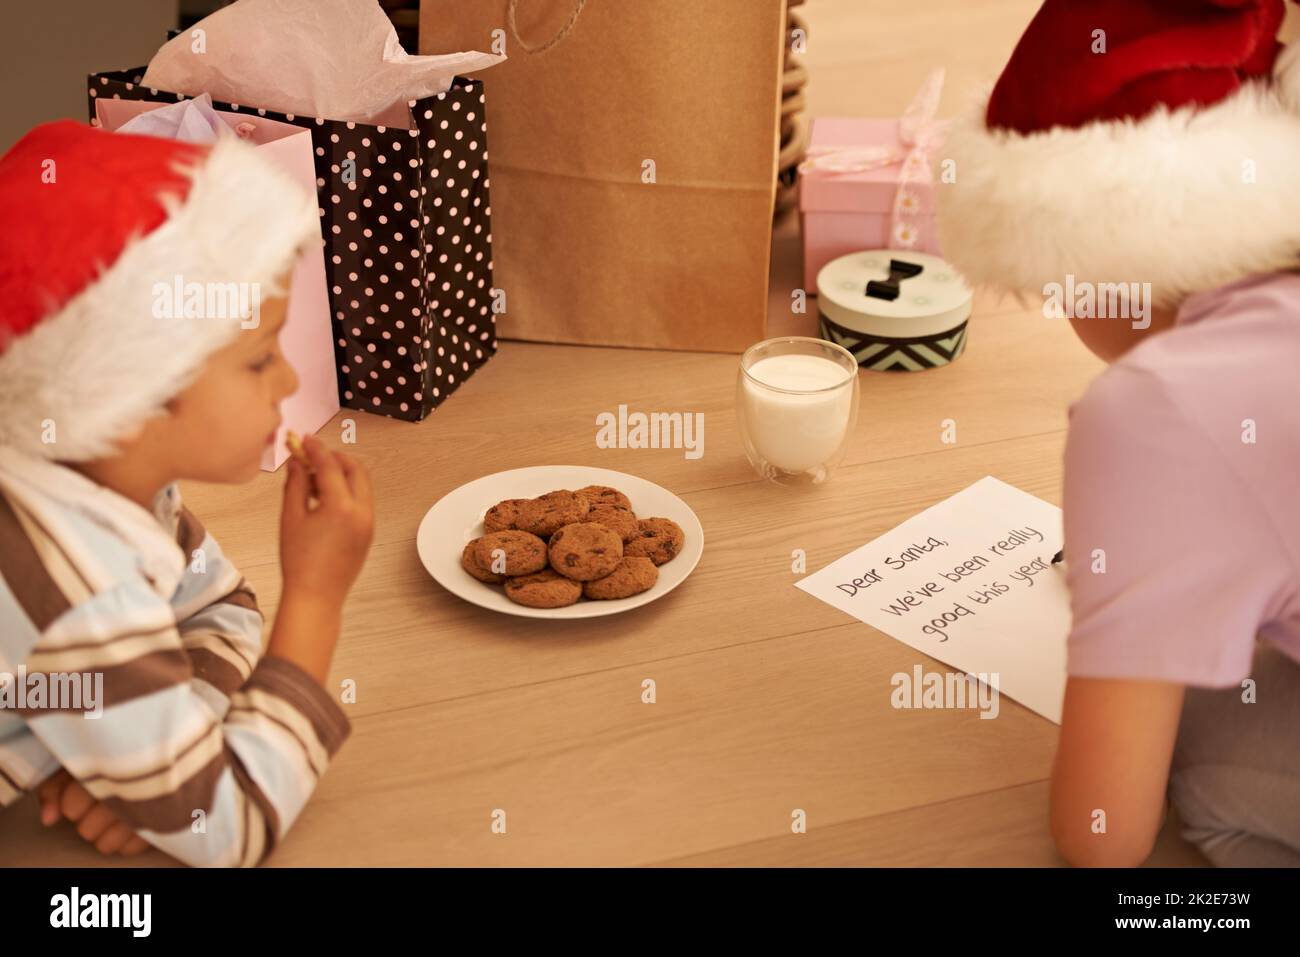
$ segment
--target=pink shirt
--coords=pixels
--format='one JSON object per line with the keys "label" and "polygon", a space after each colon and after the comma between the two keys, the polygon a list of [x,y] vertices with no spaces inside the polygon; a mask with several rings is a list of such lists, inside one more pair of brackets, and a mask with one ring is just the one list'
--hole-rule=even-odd
{"label": "pink shirt", "polygon": [[1065,465],[1064,522],[1073,625],[1068,644],[1068,672],[1075,676],[1157,679],[1205,687],[1233,686],[1249,675],[1256,636],[1300,661],[1300,348],[1300,273],[1255,277],[1185,300],[1173,328],[1142,342],[1101,375],[1071,410]]}

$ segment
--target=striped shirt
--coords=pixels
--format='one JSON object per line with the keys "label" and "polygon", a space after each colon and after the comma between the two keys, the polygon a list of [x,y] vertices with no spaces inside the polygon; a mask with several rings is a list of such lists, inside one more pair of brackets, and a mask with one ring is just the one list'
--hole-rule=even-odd
{"label": "striped shirt", "polygon": [[[61,767],[149,843],[190,865],[249,866],[262,862],[295,821],[351,727],[339,705],[305,672],[287,660],[262,656],[262,617],[251,589],[196,518],[183,506],[174,483],[158,493],[152,512],[67,467],[0,448],[0,682],[9,681],[8,696],[0,695],[0,806],[13,803]],[[16,688],[83,675],[102,680],[98,717],[52,698],[14,702]]]}

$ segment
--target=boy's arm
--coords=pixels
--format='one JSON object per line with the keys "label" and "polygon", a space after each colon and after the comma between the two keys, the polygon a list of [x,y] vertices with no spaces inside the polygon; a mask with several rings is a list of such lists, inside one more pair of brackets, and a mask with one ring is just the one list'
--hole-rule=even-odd
{"label": "boy's arm", "polygon": [[[231,695],[229,711],[222,720],[195,685],[193,668],[166,606],[158,602],[129,629],[91,627],[90,609],[81,605],[49,626],[25,663],[29,674],[93,674],[99,683],[98,717],[78,711],[33,710],[24,714],[30,729],[89,794],[147,841],[175,858],[192,865],[252,866],[263,859],[293,823],[350,729],[342,710],[311,676],[284,658],[266,657]],[[115,607],[136,597],[127,593],[112,596]]]}
{"label": "boy's arm", "polygon": [[1167,781],[1179,724],[1184,694],[1184,685],[1155,681],[1071,677],[1067,684],[1059,743],[1051,783],[1051,829],[1058,851],[1074,866],[1136,867],[1148,857],[1164,820]]}
{"label": "boy's arm", "polygon": [[264,619],[253,591],[201,523],[188,508],[182,507],[178,523],[177,542],[186,557],[187,568],[172,604],[176,612],[178,630],[184,647],[189,654],[199,688],[205,692],[215,710],[223,715],[229,706],[229,696],[247,681],[262,655],[262,635]]}
{"label": "boy's arm", "polygon": [[192,639],[207,607],[199,591],[163,602],[141,582],[128,583],[45,624],[27,662],[28,672],[100,673],[102,715],[90,719],[77,712],[42,711],[24,714],[30,730],[93,798],[156,847],[190,865],[252,865],[263,859],[291,826],[351,728],[341,709],[323,687],[338,632],[342,603],[362,565],[373,529],[373,501],[367,472],[349,456],[331,452],[311,436],[304,442],[314,478],[295,459],[289,462],[281,524],[282,599],[266,655],[230,695],[224,717],[211,702],[216,685],[199,680],[177,624],[178,617],[189,623]]}

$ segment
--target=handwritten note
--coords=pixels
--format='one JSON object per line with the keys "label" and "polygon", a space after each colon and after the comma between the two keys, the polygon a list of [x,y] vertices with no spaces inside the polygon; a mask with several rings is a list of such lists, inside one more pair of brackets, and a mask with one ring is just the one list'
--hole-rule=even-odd
{"label": "handwritten note", "polygon": [[799,588],[916,649],[983,680],[1053,722],[1060,723],[1065,681],[1065,644],[1070,625],[1069,599],[1062,568],[1051,563],[1063,540],[1061,509],[989,476],[798,582]]}

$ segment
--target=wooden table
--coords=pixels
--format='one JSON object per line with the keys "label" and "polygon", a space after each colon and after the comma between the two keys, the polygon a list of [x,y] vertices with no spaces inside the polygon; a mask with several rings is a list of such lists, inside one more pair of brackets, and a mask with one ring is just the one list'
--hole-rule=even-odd
{"label": "wooden table", "polygon": [[[1005,698],[996,721],[969,711],[895,711],[890,705],[891,675],[939,664],[795,589],[791,551],[803,548],[812,572],[989,473],[1058,505],[1068,406],[1102,368],[1061,323],[1009,301],[978,298],[967,354],[950,367],[919,374],[862,374],[862,413],[844,465],[829,485],[799,492],[758,481],[742,454],[733,409],[737,356],[503,343],[498,356],[419,426],[346,411],[321,434],[337,447],[341,418],[357,421],[356,455],[375,473],[379,510],[373,552],[348,604],[331,682],[356,681],[352,736],[271,865],[811,864],[948,865],[1059,863],[1047,830],[1047,785],[1057,728]],[[413,546],[418,522],[433,501],[460,484],[498,470],[544,464],[591,465],[634,473],[677,492],[697,512],[705,528],[706,548],[695,574],[664,600],[617,618],[557,623],[510,618],[474,607],[444,592],[423,570]],[[848,0],[809,2],[812,113],[870,114],[901,110],[930,63],[945,60],[963,85],[1003,62],[1036,2],[991,0],[977,11],[951,0],[864,17]],[[263,475],[245,488],[186,487],[185,496],[254,585],[269,616],[279,600],[276,529],[281,475]],[[596,415],[625,403],[633,410],[705,413],[705,455],[689,461],[680,450],[603,450],[596,447]],[[30,800],[0,816],[0,864],[95,864],[101,860],[66,828],[42,831]],[[790,289],[800,285],[796,222],[790,217],[774,234],[771,334],[815,334],[811,317],[789,315]],[[1152,862],[1185,863],[1199,860],[1166,829]],[[891,77],[863,103],[864,76]],[[807,812],[808,833],[790,832],[794,808]],[[957,444],[940,441],[944,419],[956,420]],[[891,45],[872,54],[868,45],[884,26]],[[656,680],[657,702],[641,703],[645,678]],[[495,809],[506,810],[506,834],[492,833]]]}
{"label": "wooden table", "polygon": [[[733,404],[737,356],[503,343],[499,354],[430,418],[418,425],[345,411],[321,433],[336,448],[344,417],[358,424],[354,452],[374,473],[378,494],[375,547],[348,604],[331,682],[356,681],[352,735],[272,865],[808,864],[1048,864],[1058,862],[1046,827],[1047,784],[1057,729],[1005,698],[997,720],[980,720],[974,711],[896,711],[889,705],[893,673],[943,666],[795,589],[791,551],[803,548],[812,572],[988,473],[1058,504],[1067,408],[1100,368],[1065,325],[1011,303],[980,300],[967,354],[950,367],[919,374],[861,374],[862,412],[843,468],[821,489],[793,490],[764,483],[753,474],[738,443]],[[670,596],[631,613],[607,619],[556,623],[506,617],[464,603],[433,583],[416,557],[414,538],[421,516],[442,494],[482,474],[547,463],[590,465],[638,474],[681,495],[703,521],[707,546],[696,572]],[[282,475],[263,474],[247,487],[185,487],[186,498],[249,578],[270,618],[279,595],[276,529]],[[595,416],[622,403],[634,410],[705,413],[704,456],[689,461],[680,450],[599,449]],[[29,801],[0,818],[0,863],[94,864],[101,860],[66,828],[43,832]],[[777,230],[773,289],[790,288],[794,231],[790,221]],[[775,316],[772,332],[812,332],[810,317]],[[808,834],[790,833],[795,808],[807,812]],[[957,444],[940,441],[944,419],[956,420]],[[657,682],[657,702],[641,703],[645,678]],[[1189,859],[1171,840],[1157,859]],[[506,834],[491,829],[495,809],[506,810]]]}

